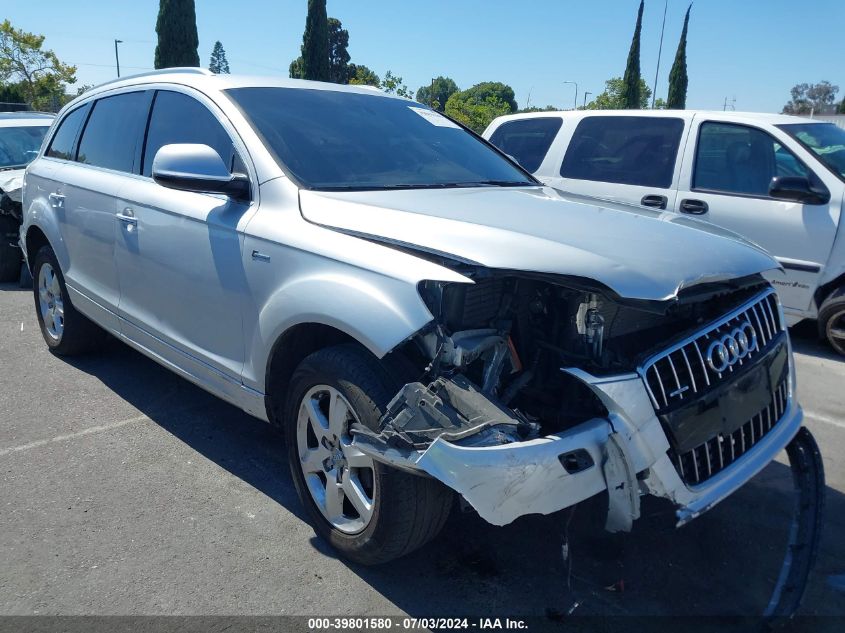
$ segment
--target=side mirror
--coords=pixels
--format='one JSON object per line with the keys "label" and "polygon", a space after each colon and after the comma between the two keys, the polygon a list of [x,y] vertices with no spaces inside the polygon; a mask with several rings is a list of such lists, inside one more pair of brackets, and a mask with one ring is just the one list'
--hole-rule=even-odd
{"label": "side mirror", "polygon": [[161,147],[155,155],[152,168],[152,178],[160,185],[173,189],[203,193],[220,193],[236,199],[248,199],[250,194],[250,182],[246,175],[237,173],[231,174],[218,153],[211,147],[201,144],[169,144]]}
{"label": "side mirror", "polygon": [[822,190],[813,187],[807,178],[789,176],[773,177],[769,187],[769,195],[773,198],[797,202],[814,205],[826,204],[830,199],[830,194],[826,189]]}

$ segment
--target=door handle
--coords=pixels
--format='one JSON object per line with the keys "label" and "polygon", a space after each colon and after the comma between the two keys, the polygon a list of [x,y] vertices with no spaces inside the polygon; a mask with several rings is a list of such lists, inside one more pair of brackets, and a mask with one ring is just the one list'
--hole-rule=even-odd
{"label": "door handle", "polygon": [[65,195],[58,193],[51,193],[47,195],[51,205],[55,208],[62,208],[64,205]]}
{"label": "door handle", "polygon": [[666,209],[668,202],[668,197],[661,195],[652,194],[644,196],[641,200],[641,205],[643,206],[657,208],[664,210]]}
{"label": "door handle", "polygon": [[702,215],[708,212],[709,208],[707,203],[701,200],[689,199],[683,199],[680,204],[680,211],[684,213],[695,215]]}
{"label": "door handle", "polygon": [[137,225],[137,219],[132,209],[127,207],[122,213],[116,214],[116,218],[120,221],[128,225],[133,226]]}

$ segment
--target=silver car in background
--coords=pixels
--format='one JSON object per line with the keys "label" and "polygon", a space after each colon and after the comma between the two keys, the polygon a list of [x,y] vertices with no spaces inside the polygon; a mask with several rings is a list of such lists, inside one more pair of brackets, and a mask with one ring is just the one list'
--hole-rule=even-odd
{"label": "silver car in background", "polygon": [[315,530],[351,560],[371,564],[389,561],[422,545],[441,530],[457,493],[488,522],[502,526],[527,513],[552,513],[600,494],[606,498],[608,531],[630,530],[645,493],[673,501],[680,525],[699,515],[743,485],[791,441],[801,426],[790,343],[778,298],[761,273],[778,267],[769,255],[728,232],[690,219],[643,208],[575,201],[544,186],[484,141],[426,106],[364,87],[204,73],[196,69],[175,69],[117,81],[95,88],[65,107],[40,155],[27,169],[21,239],[33,274],[36,312],[46,343],[58,355],[86,352],[100,345],[107,333],[244,411],[284,429],[293,480]]}

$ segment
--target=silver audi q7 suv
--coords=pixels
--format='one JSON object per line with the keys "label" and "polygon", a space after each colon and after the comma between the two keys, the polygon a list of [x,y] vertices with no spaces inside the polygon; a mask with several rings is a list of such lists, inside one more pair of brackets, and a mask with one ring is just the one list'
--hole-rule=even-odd
{"label": "silver audi q7 suv", "polygon": [[422,545],[441,530],[457,493],[488,522],[501,526],[529,513],[552,513],[600,494],[607,499],[606,529],[629,531],[646,493],[673,501],[679,525],[695,518],[744,484],[790,442],[801,426],[789,338],[776,294],[760,273],[778,267],[770,256],[734,235],[690,219],[641,208],[576,200],[541,184],[482,139],[426,106],[364,87],[205,73],[197,69],[173,69],[112,82],[87,92],[63,108],[25,178],[20,240],[33,275],[36,314],[46,343],[59,356],[89,351],[111,335],[228,402],[283,429],[293,480],[316,531],[350,559],[369,564],[391,560]]}

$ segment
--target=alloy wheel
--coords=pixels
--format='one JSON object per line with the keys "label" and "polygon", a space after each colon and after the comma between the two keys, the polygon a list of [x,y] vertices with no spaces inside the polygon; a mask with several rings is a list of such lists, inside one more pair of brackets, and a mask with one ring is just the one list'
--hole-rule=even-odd
{"label": "alloy wheel", "polygon": [[377,491],[373,460],[351,444],[350,426],[359,423],[352,406],[338,390],[328,385],[318,385],[311,388],[304,396],[299,406],[297,418],[297,450],[306,485],[313,500],[327,521],[335,528],[347,534],[359,533],[366,528],[372,517]]}
{"label": "alloy wheel", "polygon": [[64,309],[61,290],[57,273],[49,263],[45,263],[40,267],[38,278],[38,288],[39,308],[46,332],[55,341],[60,341],[63,333],[64,325]]}

